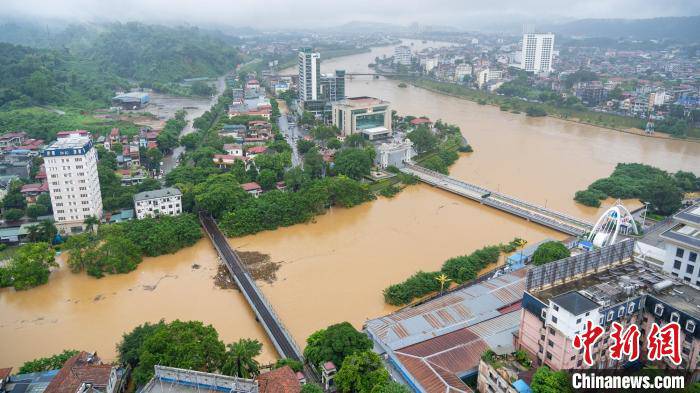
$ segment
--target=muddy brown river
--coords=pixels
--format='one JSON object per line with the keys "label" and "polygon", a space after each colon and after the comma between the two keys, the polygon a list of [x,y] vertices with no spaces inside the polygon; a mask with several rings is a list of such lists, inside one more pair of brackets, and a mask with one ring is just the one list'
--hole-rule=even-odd
{"label": "muddy brown river", "polygon": [[[346,320],[360,327],[365,320],[392,311],[382,300],[381,290],[419,270],[435,270],[449,257],[470,252],[479,247],[522,237],[533,243],[546,238],[564,239],[562,234],[428,186],[418,185],[409,187],[392,199],[385,198],[350,209],[335,209],[309,223],[230,240],[236,248],[270,254],[273,260],[282,263],[275,283],[260,286],[300,345],[308,334],[329,324]],[[0,289],[0,366],[17,366],[30,359],[55,353],[67,348],[95,350],[107,360],[115,357],[114,346],[124,332],[145,321],[193,319],[213,324],[227,343],[243,337],[262,339],[265,351],[260,361],[272,361],[276,355],[239,292],[215,288],[212,280],[217,262],[215,252],[206,239],[195,246],[172,255],[146,259],[135,272],[97,280],[62,269],[53,273],[48,284],[25,292]],[[700,171],[700,144],[680,141],[647,138],[549,118],[533,119],[412,87],[399,88],[396,81],[358,77],[347,82],[349,95],[373,95],[390,101],[399,114],[425,115],[459,125],[476,152],[463,155],[451,169],[453,176],[592,221],[600,210],[575,205],[572,194],[599,177],[607,176],[618,162],[643,162],[673,171],[680,169]],[[367,53],[322,62],[324,73],[337,68],[363,72],[376,56],[393,53],[393,47],[382,47]],[[434,44],[414,42],[414,47]]]}

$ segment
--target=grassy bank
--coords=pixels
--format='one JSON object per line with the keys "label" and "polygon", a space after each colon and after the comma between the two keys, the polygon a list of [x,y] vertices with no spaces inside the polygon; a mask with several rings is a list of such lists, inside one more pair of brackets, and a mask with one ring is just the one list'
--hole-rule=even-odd
{"label": "grassy bank", "polygon": [[[468,88],[464,86],[422,78],[397,78],[407,83],[438,93],[469,100],[481,104],[499,106],[501,110],[516,113],[524,113],[529,108],[537,108],[545,111],[549,116],[564,120],[601,127],[628,133],[630,129],[643,129],[646,123],[643,119],[634,118],[612,114],[560,107],[543,103],[529,102],[511,97],[501,96],[483,91]],[[700,141],[700,129],[692,128],[686,140]],[[656,137],[665,138],[660,136]]]}

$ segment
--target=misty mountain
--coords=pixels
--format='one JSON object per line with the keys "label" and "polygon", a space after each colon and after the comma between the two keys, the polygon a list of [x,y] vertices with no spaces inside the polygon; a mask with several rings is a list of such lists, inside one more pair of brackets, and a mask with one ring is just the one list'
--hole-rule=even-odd
{"label": "misty mountain", "polygon": [[550,31],[563,35],[572,36],[619,38],[627,38],[641,40],[650,40],[667,39],[681,41],[697,41],[700,36],[700,16],[691,16],[689,17],[666,17],[646,19],[584,19],[556,25],[543,26],[537,30]]}

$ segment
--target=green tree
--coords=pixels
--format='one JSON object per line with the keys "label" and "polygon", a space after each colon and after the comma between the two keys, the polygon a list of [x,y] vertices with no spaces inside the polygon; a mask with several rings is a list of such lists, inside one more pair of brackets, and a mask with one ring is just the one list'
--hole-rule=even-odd
{"label": "green tree", "polygon": [[298,141],[297,139],[297,148],[299,153],[303,155],[307,153],[308,151],[316,146],[314,142],[303,139],[299,139]]}
{"label": "green tree", "polygon": [[92,232],[96,227],[99,223],[99,219],[97,219],[97,217],[91,215],[86,217],[85,216],[84,223],[88,232]]}
{"label": "green tree", "polygon": [[642,200],[648,202],[652,205],[654,211],[663,215],[669,215],[681,208],[683,194],[674,181],[668,178],[661,178],[661,177],[651,184],[642,197]]}
{"label": "green tree", "polygon": [[338,139],[334,137],[329,139],[326,142],[326,146],[331,149],[340,149],[342,146],[342,142]]}
{"label": "green tree", "polygon": [[321,178],[325,164],[322,157],[317,148],[314,147],[307,152],[303,157],[303,167],[305,172],[312,178]]}
{"label": "green tree", "polygon": [[134,368],[138,366],[140,358],[140,354],[141,348],[145,339],[152,335],[159,329],[163,328],[165,324],[163,320],[160,320],[157,324],[152,324],[147,322],[134,328],[131,332],[125,333],[123,334],[122,339],[117,345],[117,350],[119,361],[124,364],[127,364]]}
{"label": "green tree", "polygon": [[367,151],[363,149],[353,148],[348,148],[339,151],[336,155],[334,160],[335,168],[338,172],[356,180],[360,180],[365,176],[369,175],[372,165],[372,160]]}
{"label": "green tree", "polygon": [[439,141],[437,137],[433,133],[427,126],[421,125],[414,130],[408,133],[407,136],[413,143],[416,150],[419,154],[432,150],[436,148]]}
{"label": "green tree", "polygon": [[64,350],[62,353],[40,358],[25,362],[19,369],[19,374],[23,374],[53,370],[61,368],[67,360],[79,353],[77,350]]}
{"label": "green tree", "polygon": [[344,145],[348,147],[360,148],[365,146],[369,143],[364,137],[361,133],[356,133],[354,134],[349,135],[345,138]]}
{"label": "green tree", "polygon": [[67,263],[71,270],[75,273],[85,270],[95,257],[94,253],[95,251],[96,241],[90,233],[81,234],[70,236],[66,241],[64,247],[65,251],[69,252],[69,257]]}
{"label": "green tree", "polygon": [[356,352],[369,351],[372,346],[371,340],[364,334],[357,331],[349,322],[342,322],[317,331],[307,338],[307,345],[304,351],[304,356],[312,365],[317,365],[327,361],[332,361],[336,366],[342,364],[344,359],[348,356]]}
{"label": "green tree", "polygon": [[302,363],[296,360],[289,358],[281,358],[283,359],[278,359],[274,365],[275,369],[284,367],[285,366],[289,366],[293,371],[297,372],[302,371],[303,367]]}
{"label": "green tree", "polygon": [[133,378],[138,386],[144,384],[152,378],[155,365],[160,365],[209,372],[215,372],[220,368],[225,355],[225,346],[219,339],[217,331],[210,325],[206,325],[198,321],[189,321],[185,322],[178,320],[157,327],[144,338],[138,351],[139,360],[138,365],[133,371]]}
{"label": "green tree", "polygon": [[235,376],[241,378],[253,379],[260,373],[260,363],[254,358],[261,354],[263,344],[256,340],[250,339],[242,339],[237,342],[227,345],[228,350],[226,352],[223,363],[221,367],[221,372],[226,375]]}
{"label": "green tree", "polygon": [[410,393],[413,391],[406,386],[400,383],[393,381],[389,381],[388,383],[377,386],[373,389],[373,393]]}
{"label": "green tree", "polygon": [[88,251],[86,271],[90,275],[98,278],[103,277],[105,273],[110,274],[120,274],[129,272],[135,270],[142,258],[140,249],[129,239],[119,236],[109,235],[103,239],[94,252]]}
{"label": "green tree", "polygon": [[243,190],[232,174],[221,174],[211,176],[201,183],[194,187],[194,196],[196,208],[208,212],[217,218],[221,218],[225,212],[232,211],[252,196]]}
{"label": "green tree", "polygon": [[530,386],[533,392],[534,393],[567,393],[572,392],[571,386],[567,374],[563,371],[553,372],[548,366],[542,366],[537,369],[532,378]]}
{"label": "green tree", "polygon": [[20,220],[24,216],[24,212],[22,209],[12,208],[4,211],[3,216],[7,221],[11,221],[11,222]]}
{"label": "green tree", "polygon": [[258,182],[262,189],[267,191],[275,188],[277,180],[277,177],[275,172],[269,169],[264,169],[260,171],[258,178]]}
{"label": "green tree", "polygon": [[322,387],[317,384],[313,383],[307,383],[303,385],[302,385],[300,393],[323,393],[324,391]]}
{"label": "green tree", "polygon": [[356,352],[347,356],[342,363],[340,369],[334,378],[334,382],[340,393],[371,393],[375,387],[380,387],[387,384],[390,380],[389,373],[384,367],[381,358],[374,352],[367,350],[368,351]]}
{"label": "green tree", "polygon": [[532,263],[537,266],[569,257],[570,255],[570,251],[563,243],[556,241],[548,241],[538,246],[533,255],[532,259]]}
{"label": "green tree", "polygon": [[37,243],[30,243],[19,247],[10,262],[9,267],[12,277],[12,285],[18,290],[22,290],[31,288],[47,283],[50,273],[50,268],[59,266],[55,261],[54,252],[51,248],[48,243],[41,242]]}
{"label": "green tree", "polygon": [[213,86],[211,86],[203,81],[194,81],[190,87],[190,89],[193,95],[202,96],[209,96],[215,94],[216,90]]}
{"label": "green tree", "polygon": [[25,212],[27,216],[33,220],[35,220],[40,216],[47,214],[48,212],[47,208],[43,205],[39,204],[31,204],[33,205],[28,205]]}
{"label": "green tree", "polygon": [[47,193],[43,193],[45,194],[40,194],[37,198],[37,205],[41,205],[45,207],[47,213],[51,213],[52,211],[52,207],[50,197],[51,196]]}

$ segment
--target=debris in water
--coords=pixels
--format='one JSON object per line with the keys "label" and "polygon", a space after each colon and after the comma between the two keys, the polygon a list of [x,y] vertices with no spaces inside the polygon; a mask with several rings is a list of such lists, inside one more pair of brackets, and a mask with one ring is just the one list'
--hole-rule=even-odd
{"label": "debris in water", "polygon": [[[267,283],[272,283],[277,280],[276,273],[282,263],[272,261],[269,255],[253,251],[239,251],[237,252],[244,266],[252,277],[257,281],[263,281]],[[220,288],[225,289],[237,289],[237,285],[229,273],[228,269],[224,264],[220,264],[214,279],[215,285]]]}
{"label": "debris in water", "polygon": [[200,265],[195,263],[195,264],[192,265],[191,268],[197,270],[195,269],[199,269],[201,267]]}

